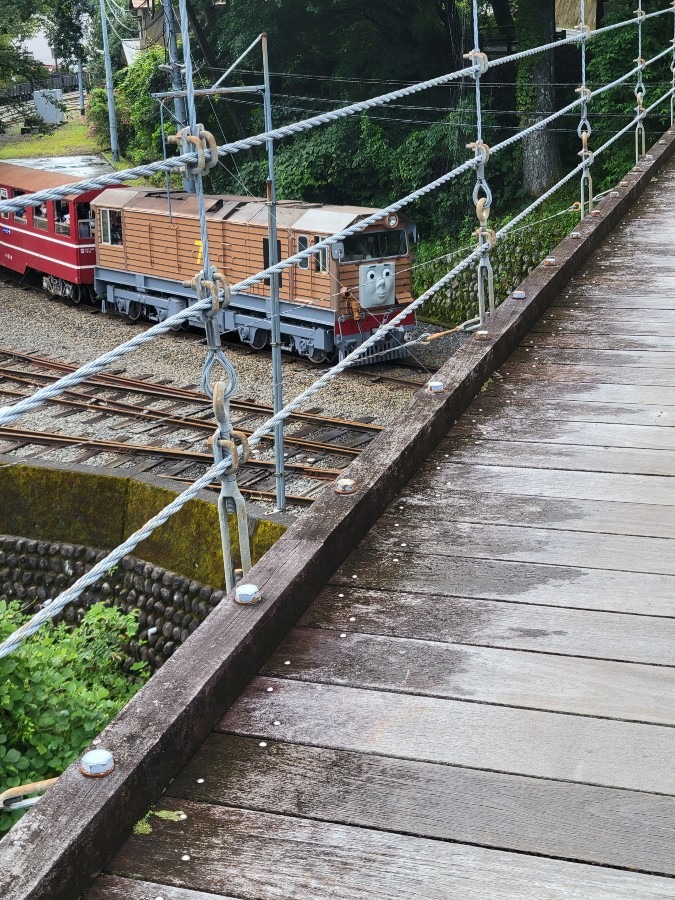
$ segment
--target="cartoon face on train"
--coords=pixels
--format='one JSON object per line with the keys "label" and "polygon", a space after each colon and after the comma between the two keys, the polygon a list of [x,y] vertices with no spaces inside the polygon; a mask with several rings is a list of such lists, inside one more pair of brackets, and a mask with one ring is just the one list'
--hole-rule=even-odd
{"label": "cartoon face on train", "polygon": [[377,308],[395,305],[395,270],[393,262],[361,265],[359,269],[359,303],[365,309]]}

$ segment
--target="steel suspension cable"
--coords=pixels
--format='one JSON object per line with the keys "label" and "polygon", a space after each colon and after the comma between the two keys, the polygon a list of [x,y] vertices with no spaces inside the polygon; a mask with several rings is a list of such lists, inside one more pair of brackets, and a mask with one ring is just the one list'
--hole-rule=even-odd
{"label": "steel suspension cable", "polygon": [[[69,588],[64,591],[47,606],[43,608],[0,644],[0,658],[4,658],[20,646],[24,640],[57,615],[70,603],[120,561],[203,489],[207,487],[229,467],[230,460],[228,456],[224,461],[210,469],[162,510],[82,576]],[[379,329],[358,347],[277,413],[256,429],[249,439],[249,444],[254,445],[273,430],[277,423],[284,420],[354,362],[375,343],[396,326],[408,315],[441,290],[455,277],[479,259],[480,250],[476,249],[441,278],[436,283]],[[497,232],[497,239],[503,238],[557,191],[583,169],[582,162]],[[596,156],[605,151],[632,128],[637,121],[637,116],[595,151]],[[672,87],[646,110],[647,114],[673,95]]]}

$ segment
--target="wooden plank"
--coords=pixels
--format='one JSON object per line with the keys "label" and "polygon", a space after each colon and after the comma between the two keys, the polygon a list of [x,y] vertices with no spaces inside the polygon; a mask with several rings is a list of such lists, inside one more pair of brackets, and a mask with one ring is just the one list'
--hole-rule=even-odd
{"label": "wooden plank", "polygon": [[294,629],[271,656],[261,670],[262,675],[329,684],[514,707],[672,726],[675,722],[675,668],[489,647],[464,646],[432,641],[364,634],[312,629]]}
{"label": "wooden plank", "polygon": [[639,351],[675,351],[675,338],[662,335],[658,332],[646,335],[636,334],[592,333],[585,334],[579,333],[573,333],[567,334],[562,330],[553,335],[546,333],[529,334],[522,343],[522,347],[585,349],[594,350]]}
{"label": "wooden plank", "polygon": [[490,440],[505,440],[532,443],[575,445],[593,447],[662,450],[675,451],[675,428],[655,425],[646,426],[611,423],[554,422],[539,418],[534,409],[532,417],[521,416],[515,419],[506,414],[499,415],[471,414],[471,418],[464,416],[453,430],[453,434]]}
{"label": "wooden plank", "polygon": [[154,882],[140,881],[134,878],[112,876],[103,874],[98,877],[90,890],[84,896],[83,900],[160,900],[215,900],[234,900],[234,898],[220,894],[216,895],[209,892],[196,891]]}
{"label": "wooden plank", "polygon": [[261,753],[257,740],[213,733],[167,791],[169,797],[256,810],[477,845],[670,875],[675,873],[672,845],[675,838],[675,801],[669,797],[537,779],[330,749],[275,743],[270,753]]}
{"label": "wooden plank", "polygon": [[[138,877],[182,885],[189,883],[193,889],[228,893],[258,900],[286,900],[291,897],[326,900],[344,896],[354,900],[396,898],[400,900],[435,900],[446,897],[504,900],[533,896],[540,900],[625,900],[652,900],[673,897],[671,879],[572,863],[373,830],[164,798],[160,808],[185,811],[189,817],[183,824],[158,820],[151,835],[132,837],[113,860],[113,869],[133,873]],[[191,859],[183,861],[181,857],[185,846]]]}
{"label": "wooden plank", "polygon": [[564,531],[644,536],[648,537],[675,538],[675,517],[656,504],[562,498],[520,495],[506,491],[492,492],[488,486],[475,485],[472,479],[461,488],[426,491],[418,479],[412,482],[391,508],[391,515],[401,528],[425,519],[430,523],[445,521],[555,528]]}
{"label": "wooden plank", "polygon": [[261,738],[269,742],[284,741],[531,776],[667,794],[675,793],[675,728],[467,702],[261,677],[254,679],[215,730]]}
{"label": "wooden plank", "polygon": [[527,346],[516,350],[508,361],[529,366],[536,361],[557,366],[566,365],[578,367],[590,366],[597,367],[636,367],[662,370],[675,368],[675,351],[652,351],[648,350],[632,351],[601,349],[562,348],[554,346],[539,347],[535,349]]}
{"label": "wooden plank", "polygon": [[592,284],[584,284],[581,289],[576,289],[563,293],[551,307],[579,307],[609,309],[675,310],[675,284],[668,292],[658,293],[640,293],[637,289],[617,290],[615,286],[600,283],[594,278]]}
{"label": "wooden plank", "polygon": [[[675,458],[671,451],[654,449],[640,450],[613,447],[610,454],[601,448],[570,445],[560,446],[551,444],[546,446],[515,441],[480,440],[468,441],[452,437],[452,433],[441,443],[441,448],[451,461],[475,464],[489,463],[494,465],[519,466],[576,471],[584,471],[671,477],[675,475]],[[570,483],[570,495],[574,495],[574,486]],[[446,461],[444,457],[441,471],[445,471]]]}
{"label": "wooden plank", "polygon": [[623,501],[637,504],[642,503],[660,506],[675,506],[675,485],[669,477],[578,471],[571,480],[568,471],[563,470],[530,468],[516,465],[450,463],[444,458],[440,467],[427,463],[421,470],[437,473],[437,495],[441,498],[467,486],[473,491],[515,494],[531,497],[590,500],[604,500],[608,497],[618,497]]}
{"label": "wooden plank", "polygon": [[[584,330],[601,332],[608,327],[631,325],[639,327],[648,325],[650,334],[658,333],[660,328],[675,325],[675,316],[672,310],[665,310],[653,309],[646,311],[638,309],[613,309],[609,311],[603,310],[599,312],[585,308],[564,307],[552,305],[542,316],[538,324],[541,328],[536,330],[556,331],[583,324]],[[543,329],[544,325],[552,326],[547,329]]]}
{"label": "wooden plank", "polygon": [[641,385],[581,382],[569,383],[564,379],[559,382],[547,382],[536,379],[521,379],[509,378],[500,383],[500,391],[509,392],[514,400],[559,400],[570,401],[577,400],[605,403],[650,405],[662,408],[675,406],[675,387],[659,386],[657,390],[652,386]]}
{"label": "wooden plank", "polygon": [[331,583],[387,590],[499,600],[574,608],[669,616],[675,615],[675,579],[668,575],[616,572],[599,569],[587,569],[565,566],[460,557],[427,556],[423,559],[403,548],[396,551],[383,551],[375,558],[371,550],[356,549],[333,576]]}
{"label": "wooden plank", "polygon": [[334,629],[341,633],[360,632],[469,645],[499,647],[595,658],[620,660],[666,666],[675,666],[675,620],[669,618],[588,611],[418,593],[392,592],[349,587],[329,586],[322,591],[299,623],[304,627]]}
{"label": "wooden plank", "polygon": [[[530,354],[533,358],[532,363],[517,362],[510,360],[502,370],[502,374],[507,375],[512,383],[515,380],[536,378],[538,380],[572,383],[642,385],[671,388],[675,387],[675,373],[669,368],[615,366],[610,364],[606,366],[582,365],[558,365],[546,363],[538,359],[538,352]],[[657,401],[661,391],[654,391]]]}
{"label": "wooden plank", "polygon": [[582,400],[539,400],[535,403],[528,399],[518,400],[511,390],[504,392],[494,387],[473,402],[465,414],[471,419],[481,412],[487,416],[501,414],[504,410],[505,398],[510,399],[507,406],[509,418],[519,417],[538,418],[542,420],[594,422],[611,424],[656,425],[672,428],[675,424],[675,409],[668,406],[609,403],[586,402]]}
{"label": "wooden plank", "polygon": [[532,330],[534,334],[556,334],[560,331],[590,334],[599,334],[604,332],[630,335],[635,334],[652,335],[656,332],[669,337],[675,337],[675,324],[671,317],[670,321],[661,321],[653,319],[660,310],[649,310],[649,320],[638,315],[629,318],[626,311],[622,311],[627,314],[618,318],[616,313],[603,319],[596,315],[590,316],[586,313],[577,317],[573,316],[548,319],[537,323]]}
{"label": "wooden plank", "polygon": [[[675,576],[675,543],[672,539],[618,534],[588,533],[512,525],[474,523],[421,519],[414,522],[402,522],[395,528],[396,515],[382,517],[360,544],[360,549],[370,550],[375,554],[386,551],[394,555],[401,549],[426,557],[447,555],[499,560],[510,560],[622,572],[646,572]],[[667,517],[671,520],[675,517],[671,513]],[[662,516],[666,512],[660,507]]]}

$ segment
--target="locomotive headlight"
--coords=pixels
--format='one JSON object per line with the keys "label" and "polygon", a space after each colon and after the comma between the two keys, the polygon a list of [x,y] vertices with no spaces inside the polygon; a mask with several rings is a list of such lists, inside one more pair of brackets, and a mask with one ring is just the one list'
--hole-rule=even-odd
{"label": "locomotive headlight", "polygon": [[387,217],[387,223],[391,228],[395,228],[398,224],[399,220],[398,216],[394,212]]}

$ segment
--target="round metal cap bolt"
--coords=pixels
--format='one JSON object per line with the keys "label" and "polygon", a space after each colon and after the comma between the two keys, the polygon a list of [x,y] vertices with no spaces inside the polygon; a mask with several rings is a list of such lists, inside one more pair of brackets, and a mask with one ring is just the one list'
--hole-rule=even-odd
{"label": "round metal cap bolt", "polygon": [[556,257],[550,256],[551,257],[546,257],[543,262],[544,266],[550,267],[555,266],[557,265],[557,261]]}
{"label": "round metal cap bolt", "polygon": [[571,233],[571,237],[574,239],[580,239],[582,236],[583,235],[579,232],[576,231]]}
{"label": "round metal cap bolt", "polygon": [[115,765],[112,753],[102,748],[97,749],[86,752],[83,756],[80,762],[80,770],[84,776],[94,778],[107,776],[114,770]]}
{"label": "round metal cap bolt", "polygon": [[427,391],[430,393],[440,393],[444,391],[444,386],[443,382],[439,381],[429,381],[426,386]]}
{"label": "round metal cap bolt", "polygon": [[240,583],[235,588],[235,602],[236,602],[242,605],[254,605],[258,603],[262,600],[262,596],[257,586],[249,583],[242,584]]}
{"label": "round metal cap bolt", "polygon": [[521,290],[517,290],[512,293],[513,298],[516,299],[521,300],[526,299],[526,293]]}
{"label": "round metal cap bolt", "polygon": [[336,481],[334,488],[336,493],[344,495],[356,493],[356,483],[354,480],[347,478],[341,478]]}
{"label": "round metal cap bolt", "polygon": [[479,330],[474,333],[475,340],[480,341],[488,341],[490,337],[489,331],[485,330]]}

